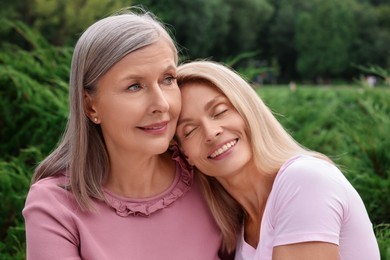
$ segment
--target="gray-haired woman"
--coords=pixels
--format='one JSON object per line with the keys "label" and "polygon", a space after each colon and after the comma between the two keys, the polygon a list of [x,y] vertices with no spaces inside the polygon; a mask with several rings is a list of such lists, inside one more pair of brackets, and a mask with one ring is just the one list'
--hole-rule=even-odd
{"label": "gray-haired woman", "polygon": [[176,82],[177,50],[173,41],[162,24],[150,12],[135,13],[130,11],[102,19],[89,27],[80,38],[75,46],[70,75],[70,114],[65,133],[60,144],[36,169],[23,213],[26,225],[27,247],[27,259],[51,259],[217,259],[222,237],[202,197],[192,171],[180,154],[177,148],[171,144],[181,106],[180,92]]}

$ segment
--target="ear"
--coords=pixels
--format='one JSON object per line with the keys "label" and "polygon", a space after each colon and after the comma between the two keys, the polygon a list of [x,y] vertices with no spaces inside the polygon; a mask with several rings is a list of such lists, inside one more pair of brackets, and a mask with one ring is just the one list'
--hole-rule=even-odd
{"label": "ear", "polygon": [[84,108],[86,116],[94,123],[98,124],[100,121],[98,115],[98,113],[94,105],[94,100],[92,96],[86,91],[84,91]]}

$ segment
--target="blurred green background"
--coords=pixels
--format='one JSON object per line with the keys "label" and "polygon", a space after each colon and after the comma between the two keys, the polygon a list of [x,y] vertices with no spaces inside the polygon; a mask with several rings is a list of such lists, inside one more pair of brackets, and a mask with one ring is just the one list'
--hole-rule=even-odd
{"label": "blurred green background", "polygon": [[84,29],[97,20],[121,8],[132,5],[141,5],[153,12],[167,25],[179,45],[181,61],[204,58],[224,62],[234,68],[250,81],[281,122],[299,142],[312,149],[325,153],[333,158],[363,198],[376,232],[381,251],[382,259],[390,259],[390,141],[388,137],[390,130],[390,0],[308,0],[163,0],[135,1],[115,0],[1,0],[0,5],[0,199],[2,207],[0,213],[0,259],[25,259],[25,240],[23,219],[21,213],[34,167],[53,149],[63,132],[67,117],[69,67],[74,44]]}

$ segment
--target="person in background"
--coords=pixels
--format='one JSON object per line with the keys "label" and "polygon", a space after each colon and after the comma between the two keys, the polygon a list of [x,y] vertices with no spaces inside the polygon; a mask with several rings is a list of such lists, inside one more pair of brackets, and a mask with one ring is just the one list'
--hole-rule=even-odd
{"label": "person in background", "polygon": [[357,192],[334,163],[325,155],[305,148],[292,138],[277,120],[274,115],[248,83],[233,70],[223,65],[210,61],[195,61],[179,66],[177,78],[182,95],[182,108],[176,132],[176,138],[189,163],[195,166],[202,181],[201,186],[216,220],[223,234],[225,246],[232,252],[237,244],[235,259],[253,259],[270,260],[295,259],[300,260],[311,259],[376,260],[380,259],[378,246],[368,214],[361,198]]}
{"label": "person in background", "polygon": [[130,9],[100,20],[90,26],[80,37],[75,47],[70,71],[70,114],[64,135],[58,147],[37,166],[23,211],[26,229],[27,259],[33,260],[74,259],[143,259],[219,259],[219,250],[221,246],[221,234],[203,198],[191,168],[171,141],[174,135],[181,106],[180,92],[176,80],[178,54],[174,42],[161,22],[150,13],[137,9]]}

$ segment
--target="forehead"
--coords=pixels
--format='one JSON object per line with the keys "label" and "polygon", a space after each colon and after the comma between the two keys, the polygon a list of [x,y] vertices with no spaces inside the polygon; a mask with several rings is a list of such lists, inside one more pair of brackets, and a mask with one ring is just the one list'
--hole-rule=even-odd
{"label": "forehead", "polygon": [[109,74],[115,72],[121,72],[126,71],[127,74],[138,69],[142,71],[149,71],[156,67],[158,67],[169,64],[176,67],[175,53],[166,39],[160,38],[159,40],[149,45],[143,47],[126,55],[109,69],[106,74]]}
{"label": "forehead", "polygon": [[197,101],[203,100],[209,97],[217,95],[222,95],[222,94],[217,87],[216,87],[211,83],[207,81],[203,80],[195,80],[190,82],[182,83],[180,86],[181,91],[183,97],[189,97],[193,96],[192,100],[199,100]]}
{"label": "forehead", "polygon": [[[161,36],[158,40],[152,43],[134,51],[126,55],[125,57],[130,57],[133,59],[139,59],[146,62],[152,59],[157,60],[161,59],[162,58],[171,58],[175,60],[176,60],[176,53],[174,48],[173,48],[168,40],[162,37]],[[139,63],[139,61],[138,61],[134,63]]]}
{"label": "forehead", "polygon": [[182,114],[187,116],[191,114],[196,114],[204,112],[213,107],[213,105],[222,100],[226,101],[226,98],[215,86],[208,82],[203,82],[195,81],[197,82],[192,82],[181,85],[182,105]]}

